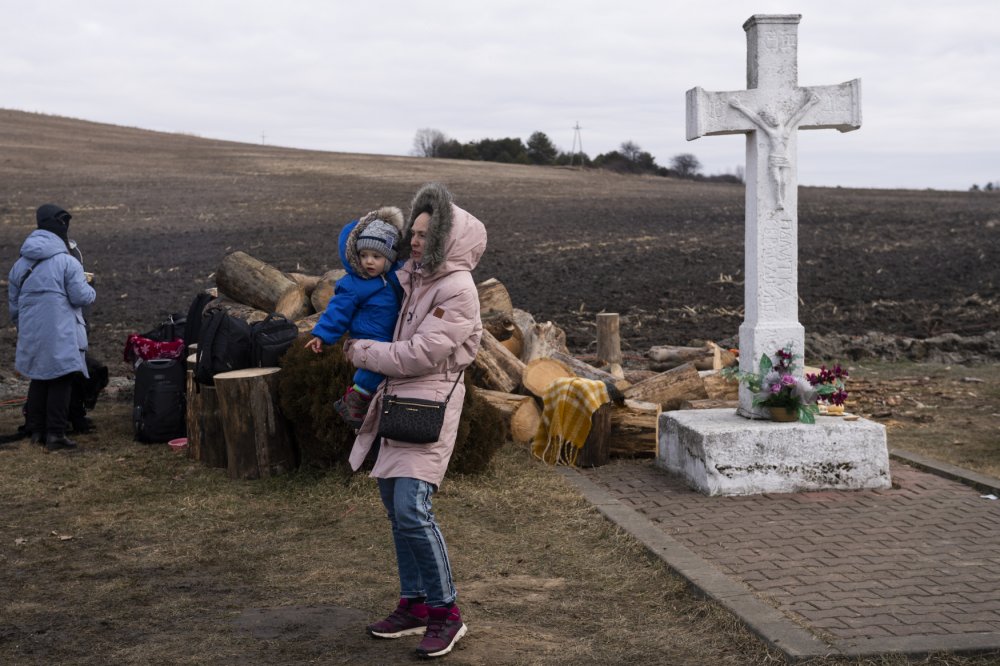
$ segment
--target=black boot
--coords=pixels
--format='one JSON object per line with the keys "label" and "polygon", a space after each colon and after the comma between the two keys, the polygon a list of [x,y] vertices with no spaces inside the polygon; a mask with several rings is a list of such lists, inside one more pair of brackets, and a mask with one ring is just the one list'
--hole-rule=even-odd
{"label": "black boot", "polygon": [[74,452],[79,450],[77,443],[65,436],[65,434],[50,434],[46,436],[45,452],[52,452],[61,451]]}
{"label": "black boot", "polygon": [[71,425],[74,433],[81,434],[85,434],[94,431],[96,427],[92,419],[86,416],[79,416],[81,417],[71,419]]}

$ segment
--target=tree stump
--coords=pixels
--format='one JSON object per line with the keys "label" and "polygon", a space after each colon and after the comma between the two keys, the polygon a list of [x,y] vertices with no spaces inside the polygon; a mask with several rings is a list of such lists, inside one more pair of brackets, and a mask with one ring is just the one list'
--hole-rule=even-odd
{"label": "tree stump", "polygon": [[227,468],[227,454],[216,390],[215,387],[202,385],[194,380],[194,371],[189,369],[187,375],[187,404],[186,421],[188,440],[188,457],[214,468]]}
{"label": "tree stump", "polygon": [[620,334],[619,313],[598,313],[597,318],[597,356],[600,363],[608,365],[616,364],[620,365],[622,360]]}
{"label": "tree stump", "polygon": [[277,395],[279,368],[250,368],[217,374],[214,378],[226,446],[227,467],[230,478],[241,479],[267,478],[290,471],[295,465],[294,451],[288,425],[278,406]]}

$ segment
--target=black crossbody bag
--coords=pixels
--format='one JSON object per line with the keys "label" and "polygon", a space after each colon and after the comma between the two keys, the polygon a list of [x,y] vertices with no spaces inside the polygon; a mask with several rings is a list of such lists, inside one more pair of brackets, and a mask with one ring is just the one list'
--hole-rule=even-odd
{"label": "black crossbody bag", "polygon": [[439,439],[448,402],[463,374],[460,372],[444,401],[437,401],[394,395],[383,396],[378,431],[379,436],[388,439],[417,444],[425,444],[435,442]]}

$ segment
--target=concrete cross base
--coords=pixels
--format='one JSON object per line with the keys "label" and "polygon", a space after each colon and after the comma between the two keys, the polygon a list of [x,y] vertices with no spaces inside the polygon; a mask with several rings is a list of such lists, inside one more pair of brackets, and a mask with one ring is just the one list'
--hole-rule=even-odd
{"label": "concrete cross base", "polygon": [[891,488],[885,426],[863,419],[848,422],[839,417],[817,416],[816,425],[753,420],[739,416],[731,409],[667,411],[660,416],[656,465],[683,476],[691,487],[707,495],[746,495],[840,489],[846,490]]}

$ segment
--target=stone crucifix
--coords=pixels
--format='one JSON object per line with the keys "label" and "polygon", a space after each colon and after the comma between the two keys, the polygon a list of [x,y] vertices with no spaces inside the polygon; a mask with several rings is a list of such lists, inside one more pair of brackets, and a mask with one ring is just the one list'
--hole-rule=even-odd
{"label": "stone crucifix", "polygon": [[[697,87],[686,92],[687,140],[693,140],[703,136],[746,133],[745,264],[745,318],[739,329],[740,369],[755,372],[762,353],[773,357],[776,351],[790,342],[798,355],[804,353],[804,331],[798,319],[797,260],[797,129],[837,129],[842,132],[858,129],[861,124],[860,79],[830,86],[799,87],[797,68],[797,28],[801,15],[755,15],[742,25],[747,35],[747,91],[709,92]],[[764,410],[752,406],[752,394],[741,384],[739,413],[752,419],[766,416]]]}

